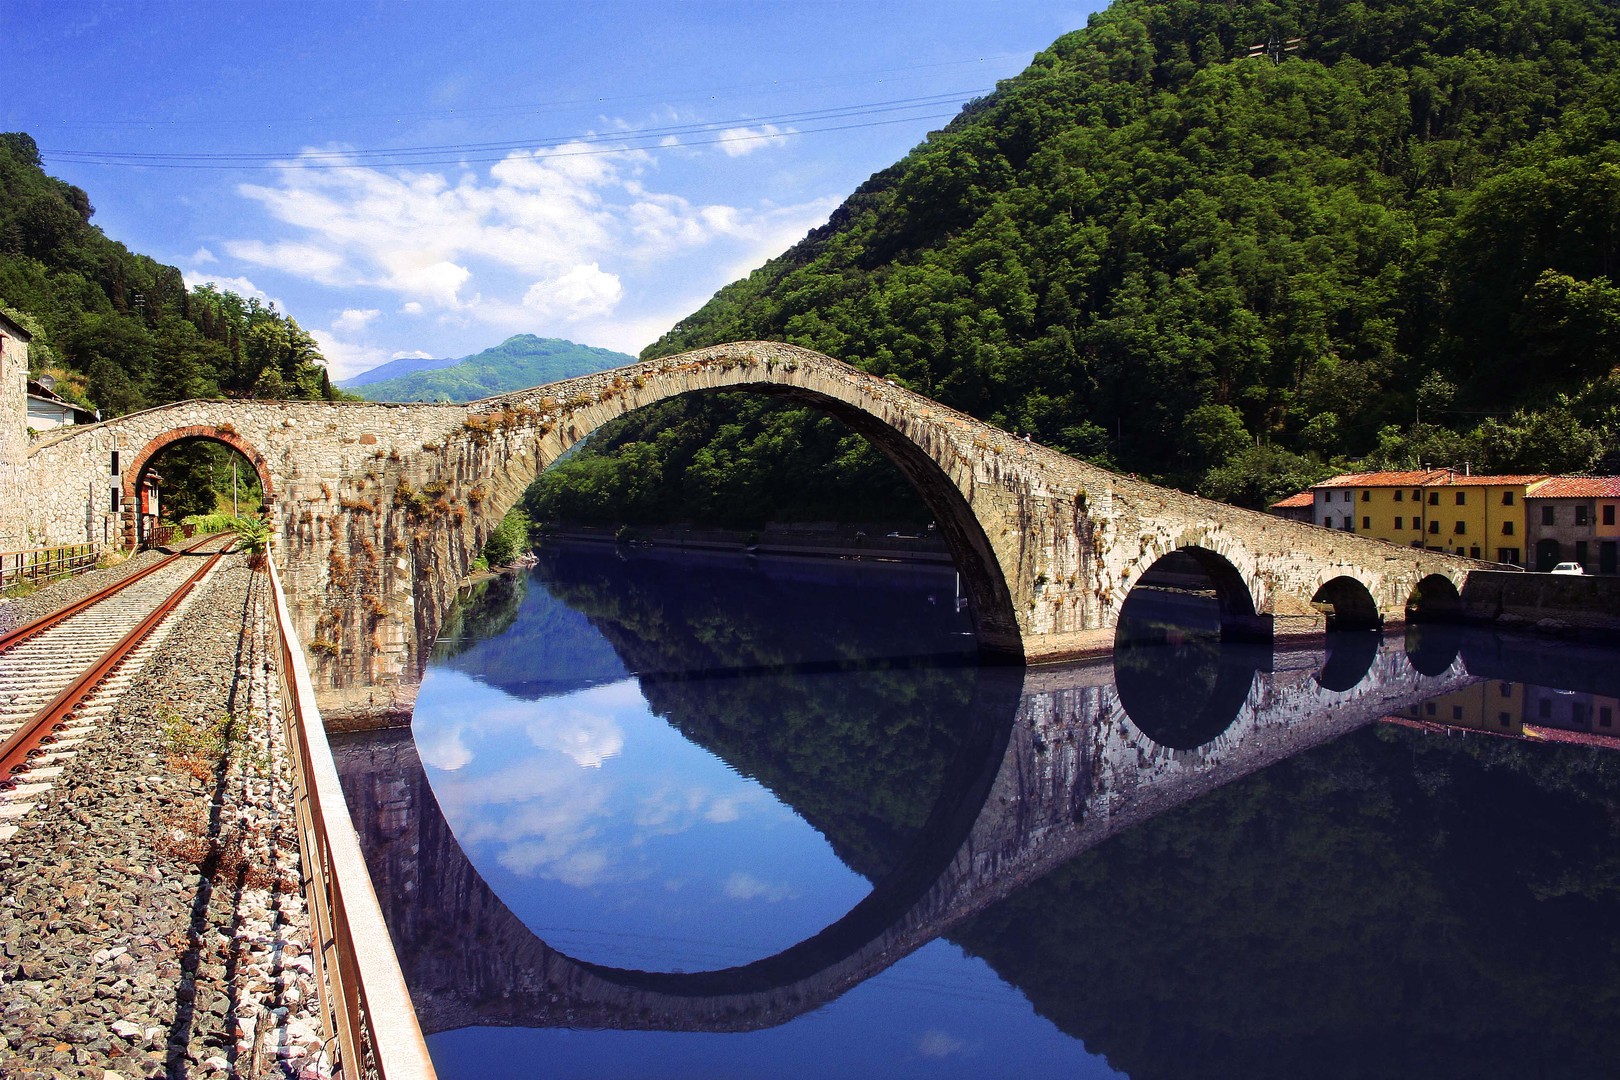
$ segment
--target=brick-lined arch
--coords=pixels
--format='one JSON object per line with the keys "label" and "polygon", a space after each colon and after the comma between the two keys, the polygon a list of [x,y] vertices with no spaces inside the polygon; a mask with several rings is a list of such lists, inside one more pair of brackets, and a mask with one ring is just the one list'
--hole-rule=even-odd
{"label": "brick-lined arch", "polygon": [[132,461],[122,468],[121,481],[124,510],[123,519],[126,546],[132,549],[137,543],[138,489],[141,477],[152,461],[166,449],[178,443],[203,439],[219,442],[240,453],[250,464],[258,477],[266,506],[273,505],[274,488],[267,459],[251,444],[242,438],[234,428],[227,425],[191,425],[170,430],[154,437],[139,450]]}

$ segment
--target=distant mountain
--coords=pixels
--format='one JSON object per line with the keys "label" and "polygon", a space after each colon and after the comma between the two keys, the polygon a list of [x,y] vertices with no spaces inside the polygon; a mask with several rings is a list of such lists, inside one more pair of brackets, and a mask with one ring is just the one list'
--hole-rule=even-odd
{"label": "distant mountain", "polygon": [[[512,337],[499,345],[456,361],[426,360],[397,360],[345,381],[341,386],[372,401],[423,401],[464,402],[634,363],[634,356],[559,339],[549,339],[525,334]],[[394,365],[432,365],[427,368],[402,372]]]}
{"label": "distant mountain", "polygon": [[336,383],[341,389],[351,389],[384,380],[398,378],[422,371],[438,370],[458,364],[462,360],[455,358],[411,358],[407,357],[393,360]]}

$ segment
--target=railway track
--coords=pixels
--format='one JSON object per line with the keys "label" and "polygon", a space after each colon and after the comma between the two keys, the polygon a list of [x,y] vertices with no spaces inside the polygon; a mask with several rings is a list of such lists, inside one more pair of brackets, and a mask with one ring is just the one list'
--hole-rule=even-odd
{"label": "railway track", "polygon": [[110,713],[159,643],[159,628],[231,547],[231,537],[209,536],[60,610],[0,636],[0,840],[8,839],[18,829],[18,822],[48,788],[101,718]]}

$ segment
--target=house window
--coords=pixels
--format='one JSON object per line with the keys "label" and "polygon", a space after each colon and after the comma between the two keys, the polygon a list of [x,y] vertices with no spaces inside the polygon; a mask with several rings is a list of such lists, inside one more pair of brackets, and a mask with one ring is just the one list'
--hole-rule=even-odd
{"label": "house window", "polygon": [[1353,492],[1347,489],[1343,493],[1343,501],[1351,501],[1353,496]]}
{"label": "house window", "polygon": [[1589,546],[1587,541],[1575,541],[1575,561],[1584,567],[1589,562]]}
{"label": "house window", "polygon": [[1440,521],[1430,521],[1428,531],[1432,534],[1438,534],[1440,531]]}
{"label": "house window", "polygon": [[1455,494],[1455,505],[1465,505],[1465,491],[1457,491]]}
{"label": "house window", "polygon": [[1579,504],[1574,507],[1575,521],[1576,526],[1584,526],[1589,524],[1589,507],[1583,504]]}
{"label": "house window", "polygon": [[1614,504],[1605,504],[1602,509],[1602,521],[1605,526],[1613,526],[1616,522],[1616,508]]}
{"label": "house window", "polygon": [[1538,716],[1543,719],[1550,718],[1552,714],[1551,701],[1546,698],[1541,698],[1538,703]]}
{"label": "house window", "polygon": [[1353,518],[1347,515],[1343,521],[1343,531],[1353,531]]}
{"label": "house window", "polygon": [[1417,489],[1414,489],[1413,494],[1413,502],[1421,502],[1421,491]]}
{"label": "house window", "polygon": [[1515,548],[1499,548],[1497,561],[1506,564],[1519,565],[1519,549]]}
{"label": "house window", "polygon": [[1457,720],[1463,719],[1463,707],[1456,705],[1452,705],[1452,719]]}
{"label": "house window", "polygon": [[1510,520],[1503,522],[1502,529],[1502,535],[1514,535],[1514,522]]}
{"label": "house window", "polygon": [[1481,558],[1481,549],[1477,546],[1470,546],[1469,557],[1476,559]]}
{"label": "house window", "polygon": [[1402,531],[1404,518],[1398,516],[1394,518],[1394,525],[1393,527],[1395,531]]}
{"label": "house window", "polygon": [[1362,528],[1365,530],[1370,530],[1370,516],[1363,516],[1362,521]]}
{"label": "house window", "polygon": [[120,475],[120,450],[114,450],[110,452],[110,473],[115,476]]}
{"label": "house window", "polygon": [[1598,724],[1602,727],[1611,727],[1613,724],[1613,708],[1610,706],[1604,706],[1599,708],[1599,717]]}
{"label": "house window", "polygon": [[1546,505],[1542,507],[1542,525],[1549,526],[1555,524],[1555,514],[1553,505]]}
{"label": "house window", "polygon": [[1454,534],[1458,535],[1462,535],[1466,533],[1466,522],[1462,521],[1456,521],[1454,525]]}
{"label": "house window", "polygon": [[1431,491],[1428,500],[1429,505],[1439,505],[1439,491]]}
{"label": "house window", "polygon": [[1504,491],[1502,498],[1502,505],[1506,506],[1510,506],[1514,504],[1514,493],[1511,491]]}
{"label": "house window", "polygon": [[1361,494],[1361,501],[1366,502],[1370,501],[1370,490],[1363,490]]}
{"label": "house window", "polygon": [[1401,489],[1396,489],[1393,494],[1393,499],[1395,502],[1399,502],[1403,501],[1404,491]]}
{"label": "house window", "polygon": [[1436,704],[1433,702],[1426,702],[1424,705],[1424,710],[1427,715],[1432,716],[1436,715]]}
{"label": "house window", "polygon": [[1511,720],[1509,714],[1505,712],[1501,712],[1499,715],[1499,722],[1502,727],[1511,727]]}
{"label": "house window", "polygon": [[1512,689],[1510,684],[1503,682],[1498,682],[1499,696],[1504,697],[1511,697]]}

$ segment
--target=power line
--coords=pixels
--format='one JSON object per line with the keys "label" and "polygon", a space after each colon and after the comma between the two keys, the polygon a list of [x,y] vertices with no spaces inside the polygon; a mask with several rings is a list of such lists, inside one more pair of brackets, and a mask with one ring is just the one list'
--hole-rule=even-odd
{"label": "power line", "polygon": [[[798,89],[883,84],[900,80],[867,77],[982,64],[993,61],[1023,58],[1023,53],[1002,53],[961,60],[872,69],[841,74],[728,85],[687,90],[674,94],[661,92],[555,99],[505,105],[489,105],[458,109],[363,113],[343,113],[298,117],[254,117],[254,125],[280,125],[322,123],[355,120],[411,120],[420,121],[544,112],[587,105],[598,105],[651,100],[665,101],[676,97],[717,96],[748,92],[783,93]],[[60,127],[150,127],[225,126],[239,129],[244,125],[241,116],[223,118],[195,119],[74,118],[17,122],[23,128]]]}
{"label": "power line", "polygon": [[369,149],[292,151],[247,153],[213,152],[170,153],[46,148],[40,152],[57,159],[126,163],[165,161],[249,163],[267,161],[336,159],[347,162],[374,157],[401,158],[427,154],[437,155],[522,150],[580,142],[589,143],[612,142],[694,134],[761,125],[804,123],[954,105],[963,99],[987,92],[981,88],[925,96],[717,121],[702,121],[662,126],[490,142],[442,144]]}
{"label": "power line", "polygon": [[[358,162],[354,161],[304,161],[297,159],[267,163],[180,162],[136,160],[115,151],[98,157],[82,156],[68,159],[80,164],[133,168],[256,171],[293,169],[308,170],[325,170],[367,168],[375,169],[489,163],[507,160],[510,152],[492,156],[465,156],[399,161]],[[717,138],[616,146],[597,149],[560,151],[546,156],[550,158],[618,154],[633,150],[644,151],[671,150],[691,147],[786,138],[951,118],[958,115],[957,111],[917,115],[858,123]],[[55,158],[61,155],[41,150],[41,157]],[[565,140],[554,145],[567,145]]]}

